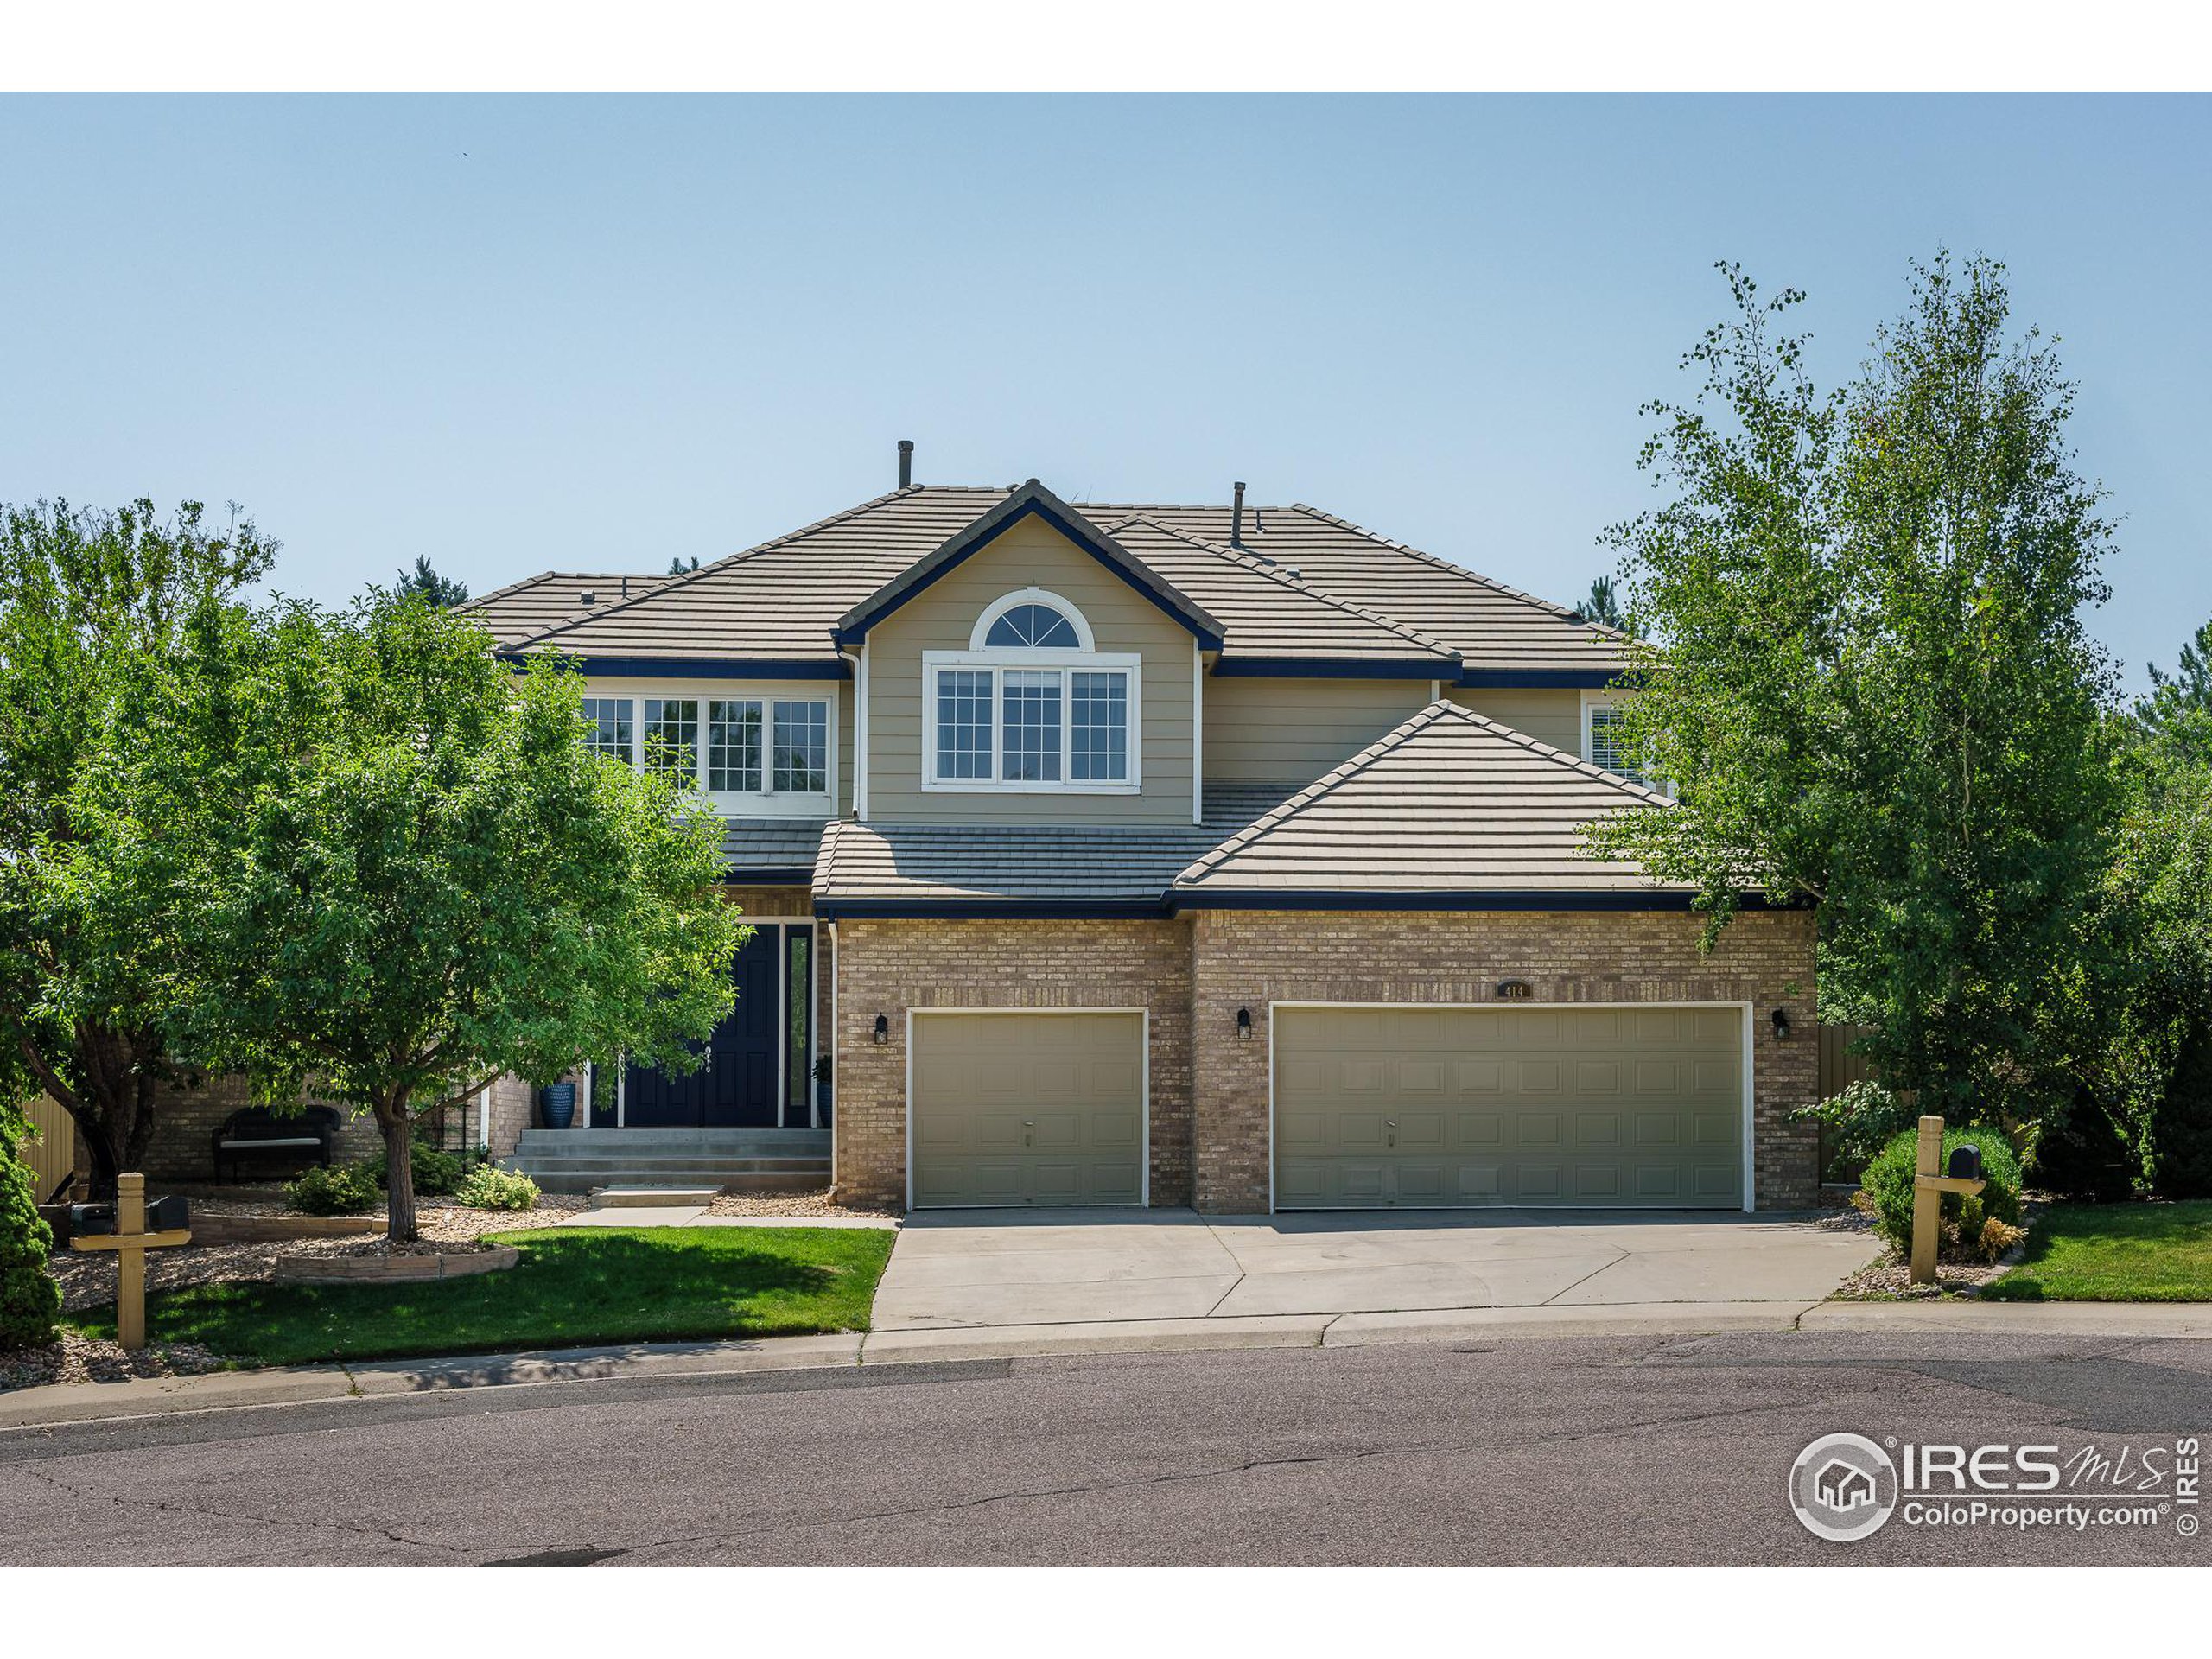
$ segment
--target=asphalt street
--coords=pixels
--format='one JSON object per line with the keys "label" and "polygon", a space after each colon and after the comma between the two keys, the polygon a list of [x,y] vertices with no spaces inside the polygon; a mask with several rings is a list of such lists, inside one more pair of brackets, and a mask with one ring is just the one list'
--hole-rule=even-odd
{"label": "asphalt street", "polygon": [[[0,1433],[0,1564],[2212,1564],[2212,1545],[2177,1528],[2171,1452],[2176,1436],[2212,1432],[2212,1344],[1851,1334],[1551,1340],[1020,1360],[577,1382],[226,1411]],[[2098,1477],[2097,1491],[2165,1508],[2158,1522],[2086,1529],[1890,1524],[1861,1543],[1827,1543],[1802,1529],[1784,1498],[1790,1464],[1814,1438],[1844,1430],[1919,1445],[2038,1442],[2137,1459]]]}

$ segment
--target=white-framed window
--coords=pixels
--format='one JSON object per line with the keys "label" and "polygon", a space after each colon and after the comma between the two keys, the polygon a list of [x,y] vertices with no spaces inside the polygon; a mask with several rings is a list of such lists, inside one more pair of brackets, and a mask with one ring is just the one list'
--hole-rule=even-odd
{"label": "white-framed window", "polygon": [[835,707],[832,699],[702,684],[655,687],[651,696],[610,696],[596,686],[582,703],[590,728],[586,739],[594,752],[624,760],[634,767],[658,766],[680,779],[716,806],[737,814],[819,813],[830,809],[836,764]]}
{"label": "white-framed window", "polygon": [[1040,589],[1028,588],[1004,596],[979,615],[968,652],[924,652],[924,787],[931,790],[1135,793],[1140,789],[1141,659],[1137,655],[1097,652],[1089,624],[1068,601]]}
{"label": "white-framed window", "polygon": [[631,698],[588,697],[583,700],[583,714],[592,728],[586,741],[594,753],[628,761],[633,760],[635,745]]}
{"label": "white-framed window", "polygon": [[1583,701],[1583,754],[1590,763],[1639,785],[1652,783],[1640,758],[1627,750],[1624,712],[1618,703],[1586,696]]}

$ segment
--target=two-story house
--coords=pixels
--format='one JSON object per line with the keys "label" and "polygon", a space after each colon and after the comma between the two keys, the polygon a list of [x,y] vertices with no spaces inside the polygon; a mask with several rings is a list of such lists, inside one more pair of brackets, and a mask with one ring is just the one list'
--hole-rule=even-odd
{"label": "two-story house", "polygon": [[1609,811],[1670,810],[1612,751],[1619,639],[1543,601],[1303,505],[1199,506],[1068,505],[1034,480],[1003,489],[911,486],[690,573],[661,579],[550,573],[486,597],[472,608],[512,659],[561,652],[581,663],[594,741],[632,765],[666,756],[726,817],[729,894],[758,925],[735,966],[741,998],[698,1074],[674,1078],[632,1067],[594,1082],[588,1135],[604,1142],[641,1129],[829,1135],[840,1192],[915,1206],[1189,1204],[1213,1212],[1328,1206],[1529,1205],[1744,1208],[1804,1205],[1815,1188],[1815,1135],[1790,1116],[1815,1091],[1813,918],[1802,910],[1750,908],[1704,953],[1688,892],[1584,851],[1583,826]]}

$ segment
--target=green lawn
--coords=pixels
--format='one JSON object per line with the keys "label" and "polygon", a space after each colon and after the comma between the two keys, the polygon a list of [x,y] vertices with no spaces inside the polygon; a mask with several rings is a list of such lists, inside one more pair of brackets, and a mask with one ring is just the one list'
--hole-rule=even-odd
{"label": "green lawn", "polygon": [[[522,1253],[513,1269],[425,1286],[315,1286],[256,1282],[200,1285],[149,1297],[149,1334],[156,1340],[195,1342],[241,1358],[272,1364],[631,1342],[868,1330],[873,1296],[896,1236],[891,1230],[785,1228],[542,1229],[493,1236]],[[113,1335],[113,1310],[107,1306],[77,1321],[90,1335]]]}
{"label": "green lawn", "polygon": [[2176,1203],[2058,1204],[2044,1210],[2036,1219],[2022,1264],[1983,1290],[1985,1299],[2021,1300],[2212,1301],[2212,1200]]}

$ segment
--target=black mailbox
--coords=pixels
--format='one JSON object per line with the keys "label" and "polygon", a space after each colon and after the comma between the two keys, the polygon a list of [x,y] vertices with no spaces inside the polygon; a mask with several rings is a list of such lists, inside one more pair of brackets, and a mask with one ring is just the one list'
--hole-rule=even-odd
{"label": "black mailbox", "polygon": [[1951,1179],[1983,1179],[1982,1159],[1978,1147],[1971,1142],[1958,1146],[1951,1152],[1948,1160],[1947,1174]]}
{"label": "black mailbox", "polygon": [[149,1232],[188,1229],[188,1201],[185,1197],[174,1195],[146,1200],[145,1228]]}
{"label": "black mailbox", "polygon": [[111,1203],[75,1204],[69,1206],[69,1219],[72,1236],[110,1235],[115,1231],[117,1217],[116,1205]]}

